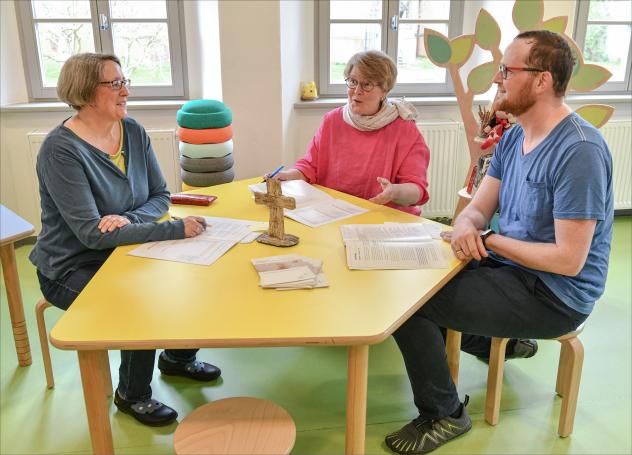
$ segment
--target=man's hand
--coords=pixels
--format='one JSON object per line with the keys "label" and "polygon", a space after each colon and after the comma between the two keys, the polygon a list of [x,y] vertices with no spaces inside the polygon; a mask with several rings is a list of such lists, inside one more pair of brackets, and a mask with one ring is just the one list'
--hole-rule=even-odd
{"label": "man's hand", "polygon": [[115,230],[131,223],[131,221],[126,217],[119,215],[106,215],[99,220],[98,228],[102,233],[111,232]]}
{"label": "man's hand", "polygon": [[189,216],[182,219],[184,224],[185,238],[189,238],[197,236],[204,232],[207,226],[204,218],[196,216]]}
{"label": "man's hand", "polygon": [[[450,236],[451,247],[454,253],[455,257],[461,260],[468,260],[473,259],[480,260],[484,257],[488,256],[486,249],[480,236],[480,232],[472,222],[466,219],[458,219]],[[444,233],[440,234],[445,241]]]}

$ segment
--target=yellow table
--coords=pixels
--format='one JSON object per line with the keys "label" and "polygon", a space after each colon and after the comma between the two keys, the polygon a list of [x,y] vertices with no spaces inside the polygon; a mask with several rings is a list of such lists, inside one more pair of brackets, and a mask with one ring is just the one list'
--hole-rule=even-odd
{"label": "yellow table", "polygon": [[30,236],[34,231],[34,227],[29,223],[4,206],[0,204],[0,260],[2,265],[9,309],[19,366],[27,366],[32,363],[27,328],[24,315],[23,305],[17,270],[14,246],[14,242]]}
{"label": "yellow table", "polygon": [[[450,259],[448,269],[372,271],[349,271],[338,224],[420,221],[417,217],[334,191],[323,189],[334,196],[371,209],[368,213],[314,229],[286,219],[286,232],[300,236],[300,244],[291,248],[278,248],[257,243],[238,244],[210,267],[132,257],[125,254],[135,246],[119,246],[52,330],[51,341],[58,348],[78,351],[79,360],[92,444],[94,453],[113,453],[113,445],[110,424],[104,398],[106,393],[101,367],[104,351],[112,349],[190,348],[321,345],[349,345],[348,363],[346,453],[364,453],[367,388],[368,346],[384,340],[464,266],[459,260]],[[324,272],[330,282],[329,288],[287,291],[264,290],[258,286],[258,276],[249,259],[289,253],[295,253],[324,260]],[[252,179],[198,190],[219,197],[210,207],[174,206],[171,211],[176,215],[204,215],[268,221],[267,208],[255,204],[247,185],[258,180]],[[446,257],[453,257],[445,244]]]}

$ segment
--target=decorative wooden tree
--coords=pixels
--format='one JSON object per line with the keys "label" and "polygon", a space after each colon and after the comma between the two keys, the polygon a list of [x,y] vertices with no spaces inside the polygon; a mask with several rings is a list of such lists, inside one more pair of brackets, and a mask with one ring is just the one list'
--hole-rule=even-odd
{"label": "decorative wooden tree", "polygon": [[[486,9],[481,9],[477,17],[474,35],[461,35],[451,40],[437,31],[426,28],[424,32],[424,43],[427,56],[432,63],[447,70],[452,80],[465,130],[470,157],[470,164],[464,187],[466,187],[470,176],[480,156],[490,152],[481,150],[480,145],[474,140],[479,131],[479,124],[473,110],[473,97],[487,92],[498,69],[502,54],[500,47],[501,33],[497,22]],[[531,30],[545,29],[562,34],[567,40],[576,59],[568,89],[580,92],[588,92],[604,84],[612,75],[606,68],[584,62],[582,52],[572,38],[565,34],[568,17],[558,16],[544,21],[544,0],[515,0],[512,12],[513,23],[520,32]],[[599,129],[611,118],[614,107],[598,104],[583,105],[575,111]],[[475,67],[468,74],[464,85],[459,70],[470,58],[476,45],[491,53],[492,60]],[[472,197],[464,189],[459,192],[459,200],[454,215],[454,219],[467,204]]]}
{"label": "decorative wooden tree", "polygon": [[284,219],[283,208],[294,209],[296,206],[295,199],[290,197],[284,196],[282,194],[280,181],[276,179],[266,179],[266,183],[267,193],[255,192],[255,203],[268,206],[270,210],[269,225],[268,231],[257,238],[258,242],[277,246],[286,247],[296,245],[299,241],[299,237],[284,232]]}

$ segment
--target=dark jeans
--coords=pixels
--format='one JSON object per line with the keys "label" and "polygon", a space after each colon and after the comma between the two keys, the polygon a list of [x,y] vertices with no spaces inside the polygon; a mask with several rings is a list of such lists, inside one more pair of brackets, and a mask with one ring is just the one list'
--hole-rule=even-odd
{"label": "dark jeans", "polygon": [[513,266],[508,266],[488,258],[460,273],[445,286],[400,327],[393,335],[402,353],[412,387],[415,403],[423,419],[440,419],[456,411],[460,404],[456,389],[449,372],[442,328],[450,328],[469,335],[463,335],[463,351],[488,355],[490,346],[490,337],[517,338],[554,338],[577,328],[588,316],[571,309],[555,296],[537,276]]}
{"label": "dark jeans", "polygon": [[[150,385],[152,379],[156,350],[121,350],[118,391],[122,398],[132,401],[140,401],[150,398],[152,393]],[[38,271],[37,273],[42,293],[47,300],[52,304],[63,310],[67,310],[102,265],[98,263],[89,265],[68,273],[59,279],[50,280]],[[179,363],[186,363],[194,360],[198,349],[188,349],[186,350],[164,350],[169,358]]]}

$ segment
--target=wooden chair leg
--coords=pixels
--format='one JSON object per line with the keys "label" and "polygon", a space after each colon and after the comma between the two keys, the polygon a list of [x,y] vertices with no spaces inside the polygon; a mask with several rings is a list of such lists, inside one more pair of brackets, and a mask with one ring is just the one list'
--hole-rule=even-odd
{"label": "wooden chair leg", "polygon": [[447,329],[446,334],[446,352],[448,365],[453,382],[457,387],[458,385],[459,368],[461,341],[461,332],[456,331],[451,329]]}
{"label": "wooden chair leg", "polygon": [[508,338],[500,338],[492,337],[488,371],[485,413],[485,420],[491,425],[496,425],[499,419],[500,403],[501,399],[505,354],[506,345],[509,340]]}
{"label": "wooden chair leg", "polygon": [[52,305],[44,299],[41,299],[36,305],[36,317],[43,361],[47,384],[47,389],[52,389],[54,386],[54,378],[53,373],[47,333],[44,316],[44,311]]}
{"label": "wooden chair leg", "polygon": [[113,394],[113,389],[111,375],[109,360],[109,356],[108,351],[103,351],[100,357],[101,367],[101,371],[103,375],[103,382],[106,392],[106,397],[111,397]]}
{"label": "wooden chair leg", "polygon": [[562,403],[558,431],[559,436],[566,437],[572,433],[578,398],[578,395],[584,356],[584,348],[579,338],[575,337],[561,341],[561,342],[567,352],[564,369],[564,383],[562,387]]}
{"label": "wooden chair leg", "polygon": [[568,379],[569,351],[570,350],[569,345],[564,342],[565,341],[560,341],[560,355],[559,359],[555,391],[560,397],[564,397],[564,385]]}

